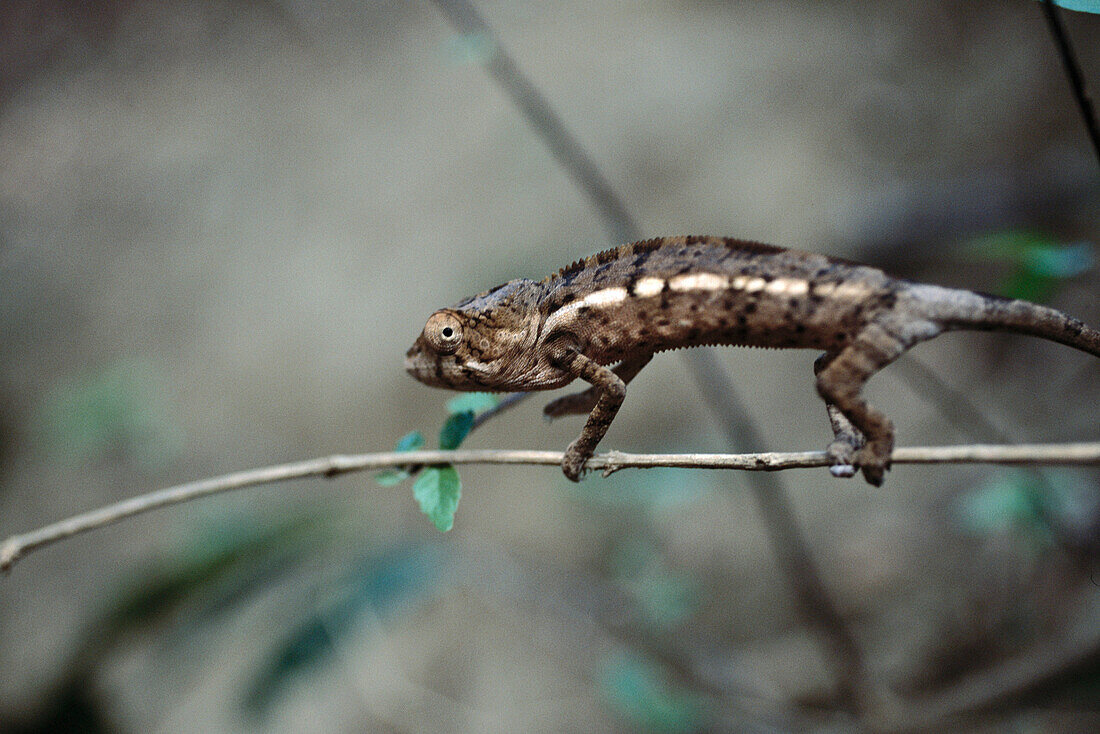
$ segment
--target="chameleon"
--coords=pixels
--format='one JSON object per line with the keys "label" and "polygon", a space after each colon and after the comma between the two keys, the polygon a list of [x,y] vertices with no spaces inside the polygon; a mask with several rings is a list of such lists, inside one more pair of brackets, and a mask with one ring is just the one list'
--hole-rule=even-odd
{"label": "chameleon", "polygon": [[834,437],[827,449],[832,474],[848,478],[860,470],[868,483],[879,487],[889,466],[896,433],[890,420],[861,396],[866,381],[915,345],[950,330],[1011,331],[1048,339],[1100,357],[1100,332],[1055,309],[1025,301],[894,278],[879,269],[823,255],[724,237],[682,236],[637,241],[584,258],[541,280],[515,279],[431,314],[405,359],[406,370],[421,383],[454,390],[520,392],[557,389],[579,378],[592,387],[551,401],[543,410],[548,417],[588,414],[583,430],[564,452],[561,467],[566,477],[576,482],[623,402],[627,385],[651,360],[655,353],[674,349],[717,345],[818,350],[821,354],[814,363],[817,391],[825,403]]}

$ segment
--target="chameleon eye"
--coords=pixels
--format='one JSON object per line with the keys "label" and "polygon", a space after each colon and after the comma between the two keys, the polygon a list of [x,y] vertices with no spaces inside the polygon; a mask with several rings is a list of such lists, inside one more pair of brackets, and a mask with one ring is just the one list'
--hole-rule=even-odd
{"label": "chameleon eye", "polygon": [[424,334],[430,345],[438,352],[442,354],[451,354],[455,352],[462,340],[462,330],[460,321],[454,314],[444,311],[440,311],[432,315],[428,320],[424,330]]}

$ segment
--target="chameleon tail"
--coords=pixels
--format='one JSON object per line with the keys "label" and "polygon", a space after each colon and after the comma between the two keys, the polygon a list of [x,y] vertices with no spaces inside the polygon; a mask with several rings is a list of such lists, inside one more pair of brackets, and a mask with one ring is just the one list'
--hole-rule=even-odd
{"label": "chameleon tail", "polygon": [[1035,336],[1063,344],[1096,356],[1100,358],[1100,332],[1056,309],[1026,301],[975,293],[981,300],[981,311],[953,315],[943,321],[947,328],[963,328],[973,330],[1007,331]]}

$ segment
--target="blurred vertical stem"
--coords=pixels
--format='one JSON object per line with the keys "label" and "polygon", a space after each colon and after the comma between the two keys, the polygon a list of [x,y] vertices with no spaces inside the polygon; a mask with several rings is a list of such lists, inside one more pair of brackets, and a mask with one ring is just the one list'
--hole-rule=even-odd
{"label": "blurred vertical stem", "polygon": [[[494,31],[468,0],[433,0],[459,33],[480,38],[491,45],[493,52],[484,63],[487,71],[546,144],[557,162],[566,170],[595,206],[614,244],[642,239],[641,231],[618,194],[539,90],[523,73],[502,45]],[[869,684],[861,651],[829,596],[813,562],[781,481],[771,474],[759,473],[748,479],[761,509],[765,527],[780,565],[797,600],[799,612],[807,624],[823,633],[828,641],[839,693],[846,708],[856,714],[863,710]],[[759,438],[747,419],[734,385],[716,358],[707,349],[682,354],[707,401],[714,409],[734,446],[760,445]]]}
{"label": "blurred vertical stem", "polygon": [[1081,69],[1062,21],[1059,9],[1053,0],[1042,0],[1042,6],[1046,20],[1053,36],[1075,99],[1078,105],[1088,135],[1096,155],[1098,164],[1100,164],[1100,126],[1097,121],[1096,114],[1086,87]]}

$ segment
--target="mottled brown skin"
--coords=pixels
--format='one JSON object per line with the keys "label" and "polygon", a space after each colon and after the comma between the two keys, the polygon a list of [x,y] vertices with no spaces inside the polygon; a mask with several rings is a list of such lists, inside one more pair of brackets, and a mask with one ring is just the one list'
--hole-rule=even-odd
{"label": "mottled brown skin", "polygon": [[539,282],[517,279],[433,314],[406,358],[406,370],[425,384],[459,390],[522,391],[556,389],[580,377],[593,387],[548,403],[546,415],[589,414],[582,433],[566,450],[561,469],[575,482],[619,409],[628,383],[658,351],[708,345],[814,349],[823,353],[814,364],[818,391],[826,403],[835,438],[828,449],[836,476],[851,476],[858,467],[870,483],[879,486],[889,465],[895,435],[890,420],[860,397],[867,380],[913,345],[951,329],[1014,331],[1047,338],[1100,357],[1100,333],[1053,309],[1021,301],[893,279],[877,269],[806,252],[719,237],[669,237],[628,244],[581,260]]}

